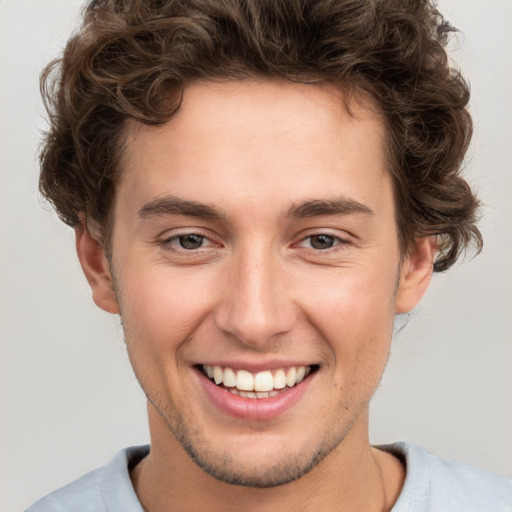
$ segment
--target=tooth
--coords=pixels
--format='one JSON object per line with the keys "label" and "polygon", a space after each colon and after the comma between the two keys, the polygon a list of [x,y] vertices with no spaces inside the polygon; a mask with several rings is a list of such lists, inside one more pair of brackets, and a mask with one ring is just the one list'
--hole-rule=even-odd
{"label": "tooth", "polygon": [[256,394],[254,392],[250,391],[241,391],[240,390],[239,395],[246,398],[256,398]]}
{"label": "tooth", "polygon": [[[240,396],[247,396],[251,398],[264,398],[277,395],[277,391],[287,387],[290,388],[303,381],[306,376],[311,372],[311,366],[290,367],[287,372],[283,369],[277,369],[273,376],[271,371],[262,371],[254,375],[246,370],[240,370],[236,371],[229,367],[223,368],[219,366],[203,365],[204,372],[218,385],[224,384],[228,388],[232,389],[236,388],[240,391],[256,391],[256,393],[245,394]],[[257,393],[261,393],[260,397]]]}
{"label": "tooth", "polygon": [[265,391],[269,391],[273,389],[274,385],[272,374],[270,371],[264,371],[256,374],[254,378],[254,390],[263,392]]}
{"label": "tooth", "polygon": [[214,366],[213,369],[213,376],[214,380],[217,385],[221,384],[223,381],[223,372],[222,368],[218,366]]}
{"label": "tooth", "polygon": [[229,392],[235,395],[240,396],[240,395],[239,391],[235,388],[232,388],[228,389]]}
{"label": "tooth", "polygon": [[279,371],[278,369],[273,377],[273,388],[276,389],[282,389],[287,386],[286,385],[286,375],[284,371],[285,370],[279,369]]}
{"label": "tooth", "polygon": [[292,387],[295,385],[296,381],[296,369],[295,367],[291,367],[288,371],[286,377],[286,384],[289,386],[287,387]]}
{"label": "tooth", "polygon": [[236,376],[234,372],[231,368],[225,368],[224,371],[223,380],[223,384],[227,387],[235,387],[236,385]]}
{"label": "tooth", "polygon": [[253,377],[251,373],[244,370],[238,370],[236,377],[236,386],[239,390],[248,391],[252,391],[254,388],[254,381]]}

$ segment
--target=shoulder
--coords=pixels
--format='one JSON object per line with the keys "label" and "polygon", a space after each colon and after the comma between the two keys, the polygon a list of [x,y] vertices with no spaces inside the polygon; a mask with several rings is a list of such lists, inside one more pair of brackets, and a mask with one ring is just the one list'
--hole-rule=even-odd
{"label": "shoulder", "polygon": [[149,451],[149,446],[141,446],[124,449],[120,451],[109,464],[88,473],[80,478],[42,498],[24,512],[114,512],[119,509],[128,512],[144,512],[132,487],[129,475],[129,467],[143,458]]}
{"label": "shoulder", "polygon": [[25,512],[56,512],[76,510],[82,512],[87,512],[95,510],[99,512],[106,510],[101,504],[101,484],[105,468],[99,468],[85,475],[71,483],[55,491],[41,499],[28,508]]}
{"label": "shoulder", "polygon": [[406,466],[406,479],[400,496],[392,511],[397,512],[415,511],[436,512],[512,512],[512,480],[503,476],[498,475],[457,462],[441,459],[429,453],[421,447],[407,443],[398,443],[379,447],[390,452],[402,459]]}

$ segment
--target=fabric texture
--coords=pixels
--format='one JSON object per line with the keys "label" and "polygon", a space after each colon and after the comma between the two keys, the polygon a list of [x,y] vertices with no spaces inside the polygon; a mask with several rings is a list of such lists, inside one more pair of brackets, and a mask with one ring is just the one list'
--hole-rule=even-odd
{"label": "fabric texture", "polygon": [[[461,463],[444,460],[430,454],[421,447],[407,443],[397,443],[378,447],[394,454],[406,464],[406,479],[401,494],[391,512],[512,512],[512,480]],[[149,453],[149,446],[138,446],[120,451],[108,465],[93,471],[64,487],[43,498],[30,507],[24,512],[144,512],[132,486],[128,470]]]}

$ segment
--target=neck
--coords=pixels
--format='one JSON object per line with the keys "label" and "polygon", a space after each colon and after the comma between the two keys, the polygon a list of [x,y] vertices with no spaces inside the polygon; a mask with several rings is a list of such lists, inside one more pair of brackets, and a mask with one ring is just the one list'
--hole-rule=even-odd
{"label": "neck", "polygon": [[390,455],[372,448],[369,444],[367,430],[367,411],[337,448],[309,472],[296,481],[276,487],[264,489],[232,485],[217,480],[206,473],[192,461],[161,420],[150,416],[151,436],[151,453],[133,469],[131,476],[135,490],[144,509],[148,512],[163,512],[193,510],[199,512],[217,510],[228,512],[239,512],[241,502],[245,511],[278,510],[284,512],[300,510],[305,512],[321,510],[327,511],[358,511],[379,512],[390,509],[397,498],[403,482],[404,472],[399,462]]}

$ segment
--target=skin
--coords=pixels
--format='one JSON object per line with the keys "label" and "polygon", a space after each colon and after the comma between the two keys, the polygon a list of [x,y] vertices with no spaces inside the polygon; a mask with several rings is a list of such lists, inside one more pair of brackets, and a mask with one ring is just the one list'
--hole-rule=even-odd
{"label": "skin", "polygon": [[[161,128],[130,124],[122,175],[116,191],[111,262],[107,262],[98,236],[88,230],[85,222],[76,228],[78,254],[98,307],[121,316],[129,355],[137,377],[147,396],[152,452],[131,473],[135,489],[146,510],[239,510],[242,499],[246,510],[389,510],[398,497],[405,471],[394,457],[371,447],[368,438],[368,404],[380,380],[388,357],[395,314],[410,311],[420,300],[430,281],[435,245],[431,238],[416,240],[407,256],[399,253],[391,176],[386,169],[384,124],[369,102],[350,101],[351,116],[345,109],[340,92],[326,87],[271,81],[231,81],[190,85],[185,91],[183,105],[174,118]],[[263,422],[234,418],[214,406],[199,383],[197,365],[236,361],[241,367],[255,365],[272,368],[298,363],[319,365],[300,400],[278,417]],[[176,207],[176,198],[211,207],[218,215],[195,208],[193,216]],[[181,235],[200,234],[201,247],[190,250],[180,246]],[[321,201],[324,209],[301,214],[299,204]],[[318,235],[327,235],[328,248],[317,249]]]}

